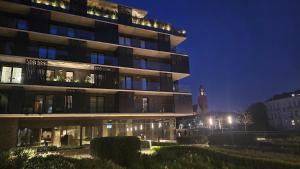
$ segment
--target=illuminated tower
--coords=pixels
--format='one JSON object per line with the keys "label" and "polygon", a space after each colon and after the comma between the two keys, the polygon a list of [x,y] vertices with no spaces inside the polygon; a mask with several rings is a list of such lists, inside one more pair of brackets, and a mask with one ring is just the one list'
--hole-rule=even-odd
{"label": "illuminated tower", "polygon": [[201,85],[200,85],[198,97],[198,108],[197,113],[201,114],[202,115],[208,114],[208,109],[207,96],[206,92],[203,86]]}

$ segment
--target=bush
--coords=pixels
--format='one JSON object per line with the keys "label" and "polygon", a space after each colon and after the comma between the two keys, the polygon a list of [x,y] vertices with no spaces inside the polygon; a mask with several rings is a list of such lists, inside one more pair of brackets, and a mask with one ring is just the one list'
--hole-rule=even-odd
{"label": "bush", "polygon": [[150,142],[148,141],[142,140],[141,143],[141,149],[146,149],[150,148]]}
{"label": "bush", "polygon": [[248,135],[242,134],[217,134],[209,136],[209,144],[212,145],[220,145],[218,146],[229,145],[246,146],[255,146],[257,145],[256,136],[252,134],[246,134]]}
{"label": "bush", "polygon": [[118,164],[126,167],[131,166],[136,163],[139,159],[140,154],[139,153],[140,148],[141,144],[139,139],[136,137],[103,137],[101,138],[94,138],[91,142],[90,147],[91,155],[102,159],[112,160],[114,162]]}
{"label": "bush", "polygon": [[68,158],[62,156],[56,155],[50,155],[45,157],[41,156],[37,156],[32,158],[25,164],[24,169],[76,169],[75,164],[71,162],[72,161]]}
{"label": "bush", "polygon": [[73,161],[77,169],[123,169],[123,168],[116,164],[111,161],[102,160],[98,159],[72,159],[72,163]]}
{"label": "bush", "polygon": [[206,144],[208,142],[208,138],[205,136],[185,136],[183,137],[178,137],[177,139],[177,143],[182,144]]}
{"label": "bush", "polygon": [[37,152],[44,152],[53,151],[57,151],[58,149],[58,147],[54,146],[43,146],[41,147],[37,147]]}
{"label": "bush", "polygon": [[69,158],[58,155],[49,155],[45,156],[37,156],[28,160],[29,161],[25,164],[24,169],[124,169],[110,161],[89,159],[77,159]]}
{"label": "bush", "polygon": [[14,148],[9,151],[4,152],[0,152],[0,169],[18,169],[23,168],[23,167],[28,160],[30,158],[36,155],[36,151],[34,149],[28,148]]}
{"label": "bush", "polygon": [[11,167],[11,165],[9,157],[9,152],[0,152],[0,169],[10,169]]}
{"label": "bush", "polygon": [[227,152],[222,152],[217,149],[211,148],[205,148],[186,146],[173,146],[171,147],[165,147],[158,150],[157,154],[151,157],[145,158],[143,161],[144,168],[151,169],[163,169],[167,168],[178,169],[182,169],[186,168],[193,169],[224,169],[228,168],[233,169],[300,169],[300,164],[298,164],[282,161],[243,156],[234,154],[231,154]]}
{"label": "bush", "polygon": [[153,140],[152,145],[153,146],[170,146],[179,145],[177,143],[169,142],[159,142],[155,141],[155,143]]}

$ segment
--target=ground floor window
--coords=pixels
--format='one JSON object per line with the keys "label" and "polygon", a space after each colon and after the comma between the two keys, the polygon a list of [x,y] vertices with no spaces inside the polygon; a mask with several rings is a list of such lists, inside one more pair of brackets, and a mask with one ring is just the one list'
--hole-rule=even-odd
{"label": "ground floor window", "polygon": [[99,125],[73,125],[67,126],[45,127],[38,128],[36,127],[23,127],[18,129],[18,146],[46,146],[44,145],[62,147],[66,146],[69,147],[74,147],[82,145],[89,144],[92,139],[96,137],[119,136],[137,136],[142,139],[149,140],[170,140],[175,139],[175,119],[168,119],[166,120],[99,120]]}

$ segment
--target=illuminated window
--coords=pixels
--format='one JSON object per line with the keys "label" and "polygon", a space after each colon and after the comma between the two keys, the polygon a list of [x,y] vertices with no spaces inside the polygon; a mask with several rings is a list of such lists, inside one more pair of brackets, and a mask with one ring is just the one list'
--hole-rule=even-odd
{"label": "illuminated window", "polygon": [[66,72],[66,82],[73,82],[73,74],[75,73],[71,72]]}
{"label": "illuminated window", "polygon": [[3,66],[2,69],[1,78],[1,82],[4,83],[21,83],[22,75],[22,68],[14,67],[9,67]]}
{"label": "illuminated window", "polygon": [[46,75],[46,80],[49,81],[53,81],[54,79],[54,75],[55,77],[54,72],[54,70],[47,70]]}

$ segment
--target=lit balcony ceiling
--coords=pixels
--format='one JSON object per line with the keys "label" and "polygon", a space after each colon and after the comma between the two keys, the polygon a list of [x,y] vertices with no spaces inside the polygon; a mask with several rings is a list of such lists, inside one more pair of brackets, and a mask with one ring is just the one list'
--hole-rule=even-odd
{"label": "lit balcony ceiling", "polygon": [[[88,6],[94,6],[103,8],[108,10],[115,11],[117,12],[118,10],[118,4],[110,2],[103,0],[88,0]],[[132,9],[132,16],[135,17],[139,18],[143,18],[147,15],[147,11],[140,9],[129,7],[127,7]],[[125,5],[121,5],[126,7],[128,6]]]}

